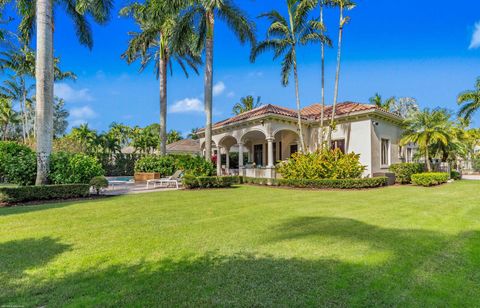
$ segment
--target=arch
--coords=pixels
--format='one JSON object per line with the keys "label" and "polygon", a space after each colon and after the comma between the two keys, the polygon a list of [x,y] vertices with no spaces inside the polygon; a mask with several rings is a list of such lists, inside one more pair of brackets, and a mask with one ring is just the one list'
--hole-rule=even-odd
{"label": "arch", "polygon": [[267,133],[264,131],[260,129],[251,129],[243,134],[240,139],[240,140],[242,143],[246,143],[249,139],[249,138],[255,140],[261,139],[264,140],[267,138]]}
{"label": "arch", "polygon": [[[201,143],[200,148],[202,150],[206,149],[205,148],[205,144],[206,142],[205,140]],[[217,145],[213,139],[212,140],[212,141],[211,145],[212,143],[212,148],[216,148],[217,146]]]}
{"label": "arch", "polygon": [[221,147],[230,148],[235,145],[239,143],[236,137],[235,137],[231,135],[225,135],[227,136],[223,136],[218,142],[218,145]]}
{"label": "arch", "polygon": [[295,129],[287,127],[282,127],[284,128],[277,128],[272,134],[273,137],[275,138],[275,137],[279,132],[286,131],[293,133],[299,137],[298,130],[299,129]]}

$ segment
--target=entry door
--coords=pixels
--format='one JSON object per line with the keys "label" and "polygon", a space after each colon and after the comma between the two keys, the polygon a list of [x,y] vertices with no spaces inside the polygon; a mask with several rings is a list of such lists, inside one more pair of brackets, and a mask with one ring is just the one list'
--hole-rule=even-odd
{"label": "entry door", "polygon": [[261,144],[256,144],[258,145],[254,145],[254,161],[257,166],[263,166],[263,145]]}

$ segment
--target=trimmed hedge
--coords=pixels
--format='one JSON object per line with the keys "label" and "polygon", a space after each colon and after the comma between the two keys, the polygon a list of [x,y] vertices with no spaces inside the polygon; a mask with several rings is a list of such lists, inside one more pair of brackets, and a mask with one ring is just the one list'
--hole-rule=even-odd
{"label": "trimmed hedge", "polygon": [[220,176],[222,177],[214,176],[204,176],[196,177],[192,175],[185,175],[183,178],[183,185],[188,189],[197,189],[220,188],[227,188],[232,186],[232,185],[240,183],[240,178],[237,176]]}
{"label": "trimmed hedge", "polygon": [[461,180],[462,178],[462,174],[459,172],[455,170],[452,170],[451,173],[451,179],[456,180]]}
{"label": "trimmed hedge", "polygon": [[430,173],[424,173],[416,174],[412,175],[412,183],[419,186],[424,186],[426,187],[438,185],[446,183],[449,179],[449,174],[447,173],[443,173],[434,172]]}
{"label": "trimmed hedge", "polygon": [[389,170],[394,173],[396,178],[396,182],[402,184],[410,184],[411,182],[411,176],[414,174],[418,174],[424,172],[425,169],[424,164],[418,163],[397,163],[399,164],[394,164],[390,166]]}
{"label": "trimmed hedge", "polygon": [[49,200],[62,199],[81,198],[89,196],[90,192],[90,185],[86,184],[68,184],[66,185],[56,185],[34,186],[4,187],[0,187],[0,203],[17,203],[31,201]]}
{"label": "trimmed hedge", "polygon": [[308,180],[286,179],[264,179],[243,177],[242,182],[244,183],[257,184],[261,185],[282,186],[298,188],[332,189],[357,189],[374,188],[386,186],[388,181],[387,177],[364,178],[358,179],[330,179]]}

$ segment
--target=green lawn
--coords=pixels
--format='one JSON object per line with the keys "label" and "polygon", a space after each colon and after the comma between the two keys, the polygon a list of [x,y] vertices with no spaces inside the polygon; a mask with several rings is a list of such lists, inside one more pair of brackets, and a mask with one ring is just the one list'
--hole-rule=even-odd
{"label": "green lawn", "polygon": [[93,201],[0,209],[0,305],[44,306],[48,307],[69,305],[76,306],[299,306],[327,305],[334,306],[480,306],[480,183],[464,181],[435,188],[395,187],[365,191],[313,191],[244,186],[228,190],[164,192],[111,198]]}

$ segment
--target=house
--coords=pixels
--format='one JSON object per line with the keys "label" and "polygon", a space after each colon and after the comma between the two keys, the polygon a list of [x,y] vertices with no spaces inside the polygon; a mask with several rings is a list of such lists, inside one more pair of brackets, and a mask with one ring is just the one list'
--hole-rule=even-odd
{"label": "house", "polygon": [[[297,114],[296,110],[269,104],[214,124],[212,134],[212,155],[227,154],[224,163],[217,159],[217,174],[237,174],[254,177],[271,178],[276,178],[275,166],[277,162],[288,159],[291,155],[299,150],[299,140],[297,120]],[[407,161],[412,161],[414,148],[409,146],[403,148],[399,145],[402,132],[401,124],[403,119],[398,115],[384,110],[373,105],[350,102],[345,102],[337,105],[335,116],[336,127],[332,135],[331,147],[340,149],[345,152],[353,152],[359,154],[361,163],[366,166],[364,177],[371,177],[378,173],[388,172],[388,168],[392,164]],[[307,151],[315,151],[319,143],[321,104],[314,104],[301,109],[302,125]],[[229,152],[238,152],[238,170],[230,169]],[[205,137],[203,129],[199,134],[202,153],[205,155]],[[327,106],[324,111],[326,120],[330,118],[332,111],[332,106]]]}

